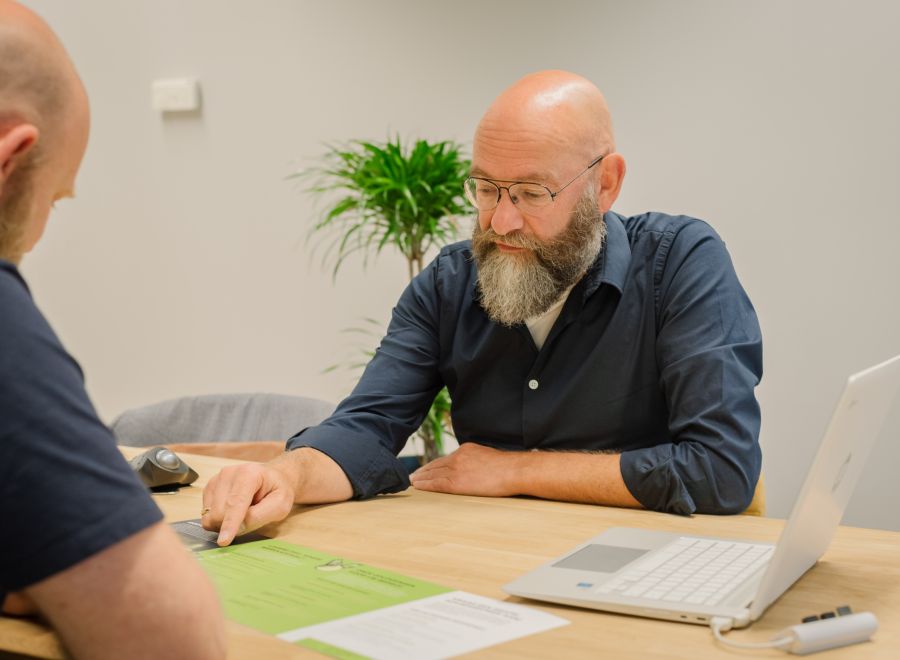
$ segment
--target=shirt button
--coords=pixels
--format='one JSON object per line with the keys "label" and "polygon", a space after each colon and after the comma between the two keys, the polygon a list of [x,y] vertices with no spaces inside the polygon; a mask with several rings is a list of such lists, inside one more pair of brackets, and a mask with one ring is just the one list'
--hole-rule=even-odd
{"label": "shirt button", "polygon": [[539,382],[535,379],[531,379],[528,383],[528,387],[532,390],[536,390],[539,386]]}

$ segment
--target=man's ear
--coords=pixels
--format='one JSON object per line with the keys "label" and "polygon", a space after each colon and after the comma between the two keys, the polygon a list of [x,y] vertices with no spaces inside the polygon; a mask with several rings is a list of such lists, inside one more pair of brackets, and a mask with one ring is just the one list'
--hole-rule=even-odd
{"label": "man's ear", "polygon": [[599,180],[598,205],[599,210],[604,213],[611,208],[619,194],[626,172],[626,166],[624,158],[621,154],[615,152],[606,156],[600,164]]}
{"label": "man's ear", "polygon": [[24,157],[37,143],[39,136],[39,130],[33,125],[24,123],[15,125],[4,132],[0,132],[0,194],[2,194],[3,186],[17,166],[21,163]]}

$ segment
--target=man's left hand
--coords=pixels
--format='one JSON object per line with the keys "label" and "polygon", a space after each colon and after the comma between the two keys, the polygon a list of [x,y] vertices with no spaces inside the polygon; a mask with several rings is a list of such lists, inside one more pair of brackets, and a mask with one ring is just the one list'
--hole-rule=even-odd
{"label": "man's left hand", "polygon": [[421,490],[456,494],[497,497],[513,496],[520,493],[516,485],[519,463],[522,459],[522,452],[503,451],[487,447],[471,442],[466,442],[451,454],[437,459],[423,466],[414,472],[410,478],[413,487]]}

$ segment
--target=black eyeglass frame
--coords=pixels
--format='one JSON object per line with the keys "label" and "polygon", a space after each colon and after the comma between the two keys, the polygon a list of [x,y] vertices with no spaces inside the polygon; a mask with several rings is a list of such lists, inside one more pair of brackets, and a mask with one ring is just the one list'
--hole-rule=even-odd
{"label": "black eyeglass frame", "polygon": [[[551,203],[555,201],[556,197],[568,187],[587,172],[602,161],[609,154],[604,154],[595,159],[583,170],[554,193],[548,187],[541,183],[525,181],[494,180],[481,177],[468,177],[464,183],[464,191],[468,191],[467,185],[469,181],[474,180],[487,182],[493,184],[497,189],[497,199],[495,205],[487,209],[479,209],[472,199],[468,200],[480,211],[487,211],[497,207],[499,205],[503,190],[506,190],[510,198],[514,205],[518,205],[510,193],[510,187],[522,184],[539,186],[545,189],[550,197]],[[501,186],[497,183],[507,183],[507,186]]]}

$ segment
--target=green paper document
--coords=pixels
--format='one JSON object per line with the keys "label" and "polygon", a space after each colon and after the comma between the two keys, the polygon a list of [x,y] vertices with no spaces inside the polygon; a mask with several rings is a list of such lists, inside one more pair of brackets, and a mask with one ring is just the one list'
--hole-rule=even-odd
{"label": "green paper document", "polygon": [[441,658],[478,649],[515,638],[564,625],[569,622],[540,611],[458,591],[277,540],[267,540],[202,551],[195,554],[216,585],[227,617],[237,622],[331,656],[347,660],[365,658]]}
{"label": "green paper document", "polygon": [[451,591],[444,587],[364,565],[351,562],[304,547],[275,540],[266,541],[203,551],[196,555],[216,583],[227,617],[264,632],[275,635],[294,629],[387,607]]}

